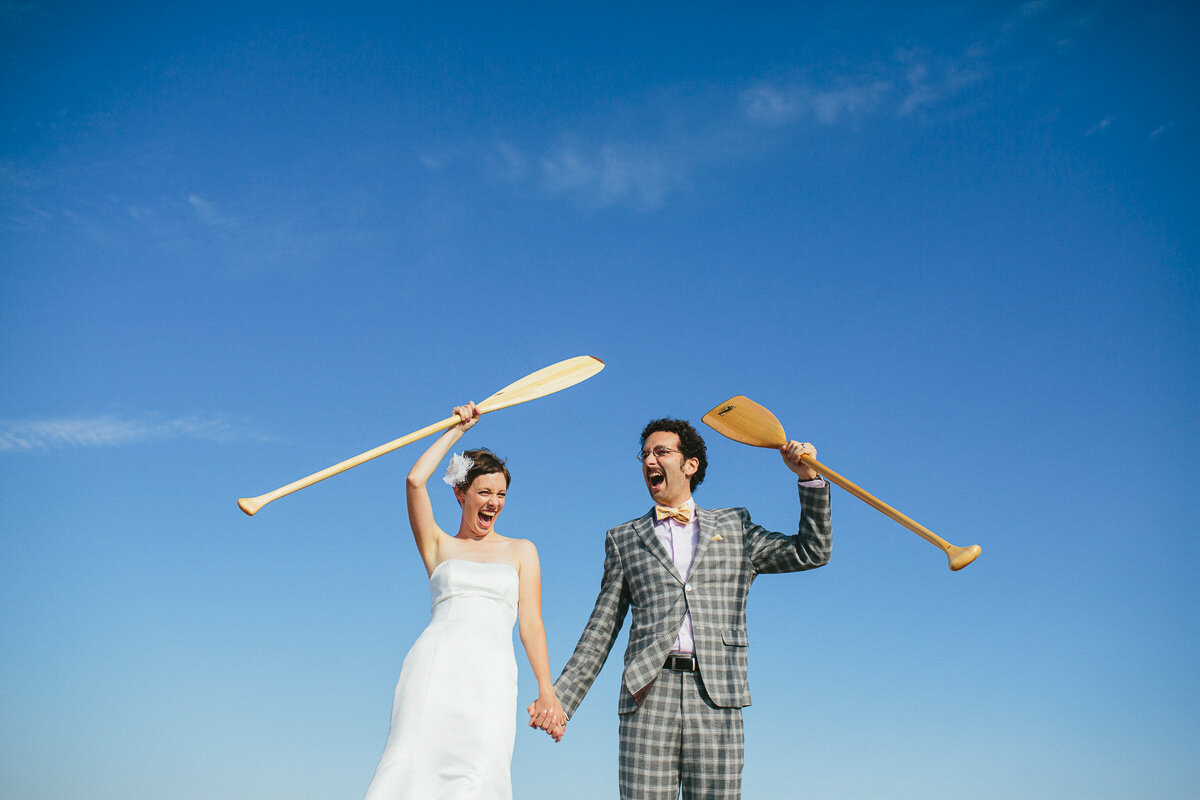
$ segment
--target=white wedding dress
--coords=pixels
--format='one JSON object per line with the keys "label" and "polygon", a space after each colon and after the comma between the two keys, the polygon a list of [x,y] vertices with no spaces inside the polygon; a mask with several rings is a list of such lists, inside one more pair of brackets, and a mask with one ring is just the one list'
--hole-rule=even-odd
{"label": "white wedding dress", "polygon": [[519,574],[511,565],[453,559],[440,563],[431,574],[432,619],[406,656],[395,692],[390,731],[380,760],[365,800],[512,800],[510,768],[516,726],[517,674],[511,631],[517,616]]}

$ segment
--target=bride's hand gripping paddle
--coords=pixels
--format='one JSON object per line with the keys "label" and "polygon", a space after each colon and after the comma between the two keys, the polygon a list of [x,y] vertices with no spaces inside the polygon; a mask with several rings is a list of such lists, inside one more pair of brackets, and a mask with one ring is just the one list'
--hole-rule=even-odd
{"label": "bride's hand gripping paddle", "polygon": [[[702,417],[702,421],[723,435],[736,441],[755,446],[778,449],[786,445],[787,439],[783,426],[769,410],[744,396],[736,396],[716,407]],[[948,557],[950,570],[960,570],[976,559],[982,550],[978,545],[959,547],[950,544],[929,530],[806,454],[801,457],[801,461],[827,479],[865,502],[944,551]]]}
{"label": "bride's hand gripping paddle", "polygon": [[[604,362],[592,356],[580,356],[559,362],[532,373],[505,387],[476,405],[481,414],[505,408],[549,395],[588,379],[604,368]],[[256,497],[238,499],[238,505],[248,515],[252,516],[263,506],[272,501],[437,432],[447,429],[458,423],[460,419],[456,413],[443,420],[339,463],[268,493]]]}

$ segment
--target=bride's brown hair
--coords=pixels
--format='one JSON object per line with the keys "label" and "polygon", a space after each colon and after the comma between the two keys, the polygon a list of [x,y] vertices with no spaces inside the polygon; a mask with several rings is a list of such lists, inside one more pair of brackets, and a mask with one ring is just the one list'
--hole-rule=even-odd
{"label": "bride's brown hair", "polygon": [[498,473],[505,475],[506,487],[511,484],[511,476],[504,459],[500,458],[487,448],[463,451],[462,456],[471,459],[473,463],[462,481],[455,487],[466,491],[478,476],[489,474]]}

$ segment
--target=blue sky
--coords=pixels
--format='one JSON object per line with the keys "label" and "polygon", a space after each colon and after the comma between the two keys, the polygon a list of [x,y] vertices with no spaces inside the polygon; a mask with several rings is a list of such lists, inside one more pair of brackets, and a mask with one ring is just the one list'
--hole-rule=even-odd
{"label": "blue sky", "polygon": [[[608,363],[596,378],[557,395],[489,415],[468,437],[507,456],[515,480],[498,530],[539,544],[552,663],[557,673],[580,633],[599,586],[603,531],[649,506],[634,457],[640,426],[654,416],[698,417],[735,393],[772,408],[793,437],[816,442],[821,460],[956,544],[981,544],[980,560],[952,574],[939,551],[845,493],[834,490],[835,560],[817,572],[757,581],[750,606],[752,708],[747,710],[746,797],[1183,798],[1199,794],[1195,559],[1200,390],[1197,9],[1179,3],[1079,2],[878,4],[438,5],[436,10],[354,3],[75,4],[30,2],[0,4],[0,320],[0,486],[0,788],[12,798],[354,798],[362,795],[382,747],[399,663],[428,618],[427,584],[405,523],[401,480],[422,447],[415,444],[244,516],[234,504],[419,428],[553,361],[589,353]],[[616,698],[624,636],[561,744],[519,729],[513,767],[516,797],[615,797]],[[798,513],[789,474],[775,456],[713,435],[702,506],[744,505],[768,528],[790,530]],[[451,528],[457,509],[447,491],[434,511]],[[522,698],[533,699],[532,679],[522,660]]]}

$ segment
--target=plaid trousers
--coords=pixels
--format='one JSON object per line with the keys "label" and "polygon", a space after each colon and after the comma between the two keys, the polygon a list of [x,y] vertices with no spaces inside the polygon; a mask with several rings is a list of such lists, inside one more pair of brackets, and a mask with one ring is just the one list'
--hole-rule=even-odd
{"label": "plaid trousers", "polygon": [[680,672],[663,669],[636,710],[620,715],[619,787],[621,800],[677,800],[682,789],[682,800],[736,800],[741,797],[741,779],[743,763],[742,708],[717,707],[708,697],[698,672]]}

